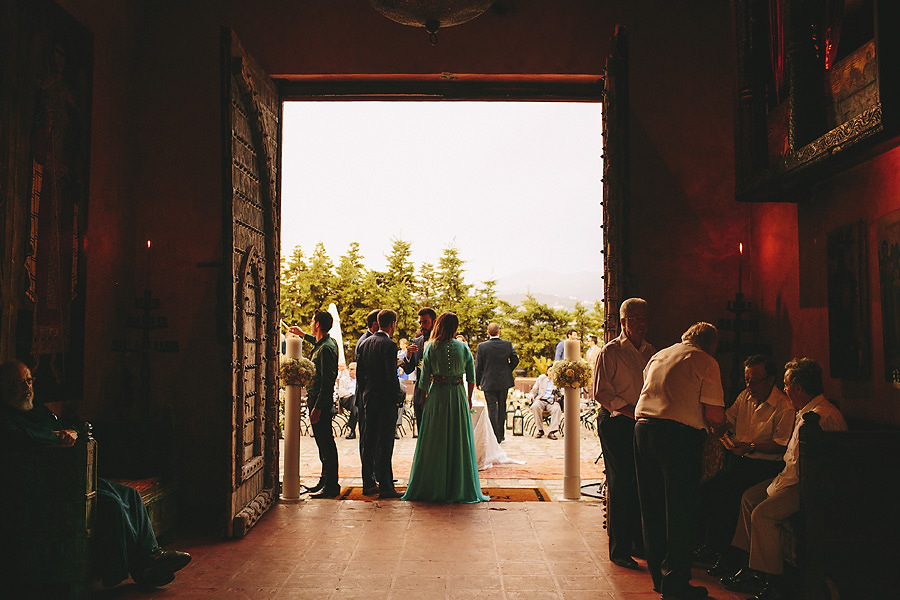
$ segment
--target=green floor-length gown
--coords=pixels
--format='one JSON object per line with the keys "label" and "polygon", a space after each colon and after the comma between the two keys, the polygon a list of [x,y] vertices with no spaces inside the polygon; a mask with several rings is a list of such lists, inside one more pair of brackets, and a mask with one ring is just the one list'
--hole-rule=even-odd
{"label": "green floor-length gown", "polygon": [[429,342],[424,352],[419,384],[427,393],[413,464],[404,500],[469,503],[482,502],[490,499],[481,492],[474,446],[474,438],[466,387],[462,383],[463,374],[469,382],[474,381],[474,362],[471,352],[465,344],[455,340],[447,342]]}

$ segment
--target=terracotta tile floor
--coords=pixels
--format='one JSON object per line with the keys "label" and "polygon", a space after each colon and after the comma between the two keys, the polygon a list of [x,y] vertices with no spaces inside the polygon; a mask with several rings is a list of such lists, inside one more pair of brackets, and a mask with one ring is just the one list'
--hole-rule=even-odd
{"label": "terracotta tile floor", "polygon": [[[617,567],[608,561],[608,543],[601,502],[584,496],[581,501],[562,501],[562,480],[492,480],[490,470],[481,473],[483,487],[516,484],[523,486],[539,485],[549,491],[554,502],[501,503],[470,505],[434,505],[393,500],[368,502],[355,501],[309,500],[275,505],[243,540],[178,540],[170,546],[192,552],[193,560],[168,587],[148,593],[127,583],[96,594],[96,598],[263,599],[444,599],[493,598],[510,600],[595,599],[657,600],[644,563],[638,573]],[[502,446],[510,456],[533,463],[562,457],[563,441],[509,436]],[[701,570],[694,570],[694,583],[708,586],[711,597],[720,600],[745,598],[725,591]],[[588,431],[582,437],[582,462],[592,463],[599,451],[597,439]],[[410,462],[416,440],[404,437],[395,448],[396,463]],[[304,462],[315,455],[315,444],[309,437],[300,442]],[[339,440],[341,457],[352,458],[355,441]],[[352,478],[341,478],[343,486],[360,483]]]}

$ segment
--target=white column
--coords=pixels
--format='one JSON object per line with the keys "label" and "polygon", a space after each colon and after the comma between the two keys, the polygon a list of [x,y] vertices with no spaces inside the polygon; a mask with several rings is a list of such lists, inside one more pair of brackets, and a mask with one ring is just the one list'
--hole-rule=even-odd
{"label": "white column", "polygon": [[[565,434],[564,439],[565,451],[563,498],[569,500],[580,500],[581,496],[580,461],[580,389],[567,387],[564,391],[565,399]],[[565,340],[564,347],[564,359],[569,360],[580,360],[580,343],[576,340]]]}
{"label": "white column", "polygon": [[[294,502],[299,501],[300,475],[300,418],[301,386],[287,385],[285,389],[285,406],[284,410],[285,418],[284,433],[284,464],[283,483],[281,501]],[[302,339],[296,337],[286,338],[286,358],[300,358]]]}

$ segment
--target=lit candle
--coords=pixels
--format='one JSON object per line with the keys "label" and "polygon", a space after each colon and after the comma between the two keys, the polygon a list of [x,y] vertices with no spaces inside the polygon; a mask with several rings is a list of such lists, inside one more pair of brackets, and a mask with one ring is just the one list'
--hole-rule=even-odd
{"label": "lit candle", "polygon": [[146,289],[149,290],[152,282],[151,277],[152,273],[151,272],[151,240],[147,239],[146,243],[147,251],[147,280]]}
{"label": "lit candle", "polygon": [[738,293],[741,294],[742,292],[742,264],[743,250],[742,243],[739,243],[739,280]]}

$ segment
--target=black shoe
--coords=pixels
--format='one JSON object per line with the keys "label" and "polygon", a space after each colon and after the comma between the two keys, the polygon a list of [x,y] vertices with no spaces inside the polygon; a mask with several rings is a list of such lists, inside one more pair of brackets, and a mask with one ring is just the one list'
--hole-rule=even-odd
{"label": "black shoe", "polygon": [[676,591],[666,591],[661,594],[661,600],[692,600],[704,598],[708,597],[708,592],[706,588],[702,586],[693,586],[689,584],[687,586]]}
{"label": "black shoe", "polygon": [[183,568],[192,560],[190,554],[174,550],[166,550],[156,547],[141,562],[140,568],[132,574],[133,580],[139,585],[147,587],[159,587],[170,583],[174,578],[174,573]]}
{"label": "black shoe", "polygon": [[538,431],[535,437],[538,438],[540,438],[544,436],[544,432],[541,430],[539,431]]}
{"label": "black shoe", "polygon": [[692,563],[694,567],[708,569],[719,563],[720,555],[707,545],[702,545],[693,552],[692,559]]}
{"label": "black shoe", "polygon": [[354,431],[353,433],[352,431],[344,438],[348,440],[356,439],[356,435]]}
{"label": "black shoe", "polygon": [[335,490],[324,489],[318,493],[309,496],[314,499],[331,499],[336,498],[341,495],[341,491],[340,487]]}
{"label": "black shoe", "polygon": [[313,494],[320,491],[324,488],[324,481],[319,481],[318,483],[311,487],[304,486],[305,492]]}
{"label": "black shoe", "polygon": [[362,494],[366,496],[373,496],[377,494],[378,492],[378,488],[377,486],[374,486],[370,487],[363,487],[362,490]]}
{"label": "black shoe", "polygon": [[629,569],[636,570],[640,570],[640,567],[636,561],[631,557],[617,557],[610,560],[618,566]]}
{"label": "black shoe", "polygon": [[765,584],[765,580],[762,574],[748,567],[740,570],[732,576],[722,578],[721,583],[727,590],[742,593],[748,593],[755,594],[761,591]]}
{"label": "black shoe", "polygon": [[395,489],[390,490],[384,490],[379,492],[379,499],[388,499],[399,498],[403,495]]}
{"label": "black shoe", "polygon": [[558,438],[556,434],[556,432],[550,432],[547,436],[548,439],[551,440],[557,440]]}
{"label": "black shoe", "polygon": [[736,574],[741,568],[740,566],[736,566],[734,562],[728,560],[725,553],[723,553],[712,567],[707,570],[707,574],[713,577],[720,578],[725,578]]}
{"label": "black shoe", "polygon": [[748,600],[789,600],[789,596],[784,586],[780,584],[774,583],[770,578],[766,583],[762,590],[757,594]]}

